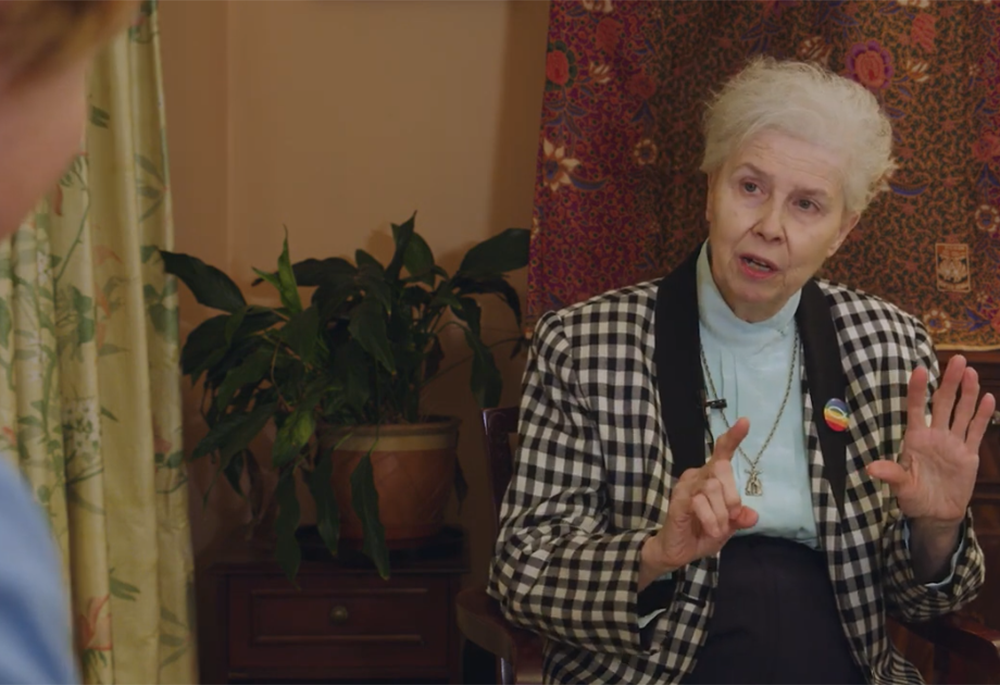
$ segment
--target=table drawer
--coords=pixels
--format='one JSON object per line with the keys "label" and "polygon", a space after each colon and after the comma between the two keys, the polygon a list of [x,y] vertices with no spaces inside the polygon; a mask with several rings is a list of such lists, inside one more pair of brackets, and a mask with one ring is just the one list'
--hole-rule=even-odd
{"label": "table drawer", "polygon": [[228,597],[230,627],[229,668],[264,668],[292,663],[302,667],[366,667],[379,663],[391,663],[398,667],[428,668],[448,665],[448,627],[450,605],[447,579],[442,577],[398,576],[387,582],[374,576],[300,577],[301,590],[294,589],[283,576],[235,576],[230,578]]}

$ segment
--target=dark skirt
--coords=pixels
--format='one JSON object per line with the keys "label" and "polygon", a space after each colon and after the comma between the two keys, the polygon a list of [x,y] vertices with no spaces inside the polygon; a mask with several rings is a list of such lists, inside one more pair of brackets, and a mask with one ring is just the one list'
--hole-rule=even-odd
{"label": "dark skirt", "polygon": [[709,622],[707,640],[699,652],[695,670],[681,682],[691,684],[726,683],[862,684],[867,682],[862,670],[854,661],[841,622],[823,554],[799,543],[777,538],[751,535],[732,538],[721,552],[719,583],[715,591],[715,610]]}

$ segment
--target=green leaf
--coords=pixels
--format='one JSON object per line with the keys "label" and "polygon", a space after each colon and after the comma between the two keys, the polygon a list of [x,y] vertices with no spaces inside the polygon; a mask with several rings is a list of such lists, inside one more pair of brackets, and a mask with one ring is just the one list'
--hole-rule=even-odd
{"label": "green leaf", "polygon": [[154,245],[144,245],[140,247],[140,254],[142,263],[147,263],[152,256],[154,254],[158,252],[158,246]]}
{"label": "green leaf", "polygon": [[272,451],[272,462],[275,467],[280,467],[293,461],[301,452],[315,432],[315,418],[313,412],[317,401],[310,402],[306,400],[290,414],[283,424],[278,429]]}
{"label": "green leaf", "polygon": [[496,294],[507,304],[514,314],[519,328],[521,324],[521,314],[520,301],[518,293],[503,276],[470,277],[456,276],[452,284],[456,291],[462,295],[477,294]]}
{"label": "green leaf", "polygon": [[[357,272],[357,268],[345,259],[341,258],[328,258],[321,260],[310,258],[305,260],[292,264],[292,270],[298,285],[304,287],[317,286],[328,283],[334,283],[353,279]],[[264,280],[263,276],[255,280],[252,285],[256,286]],[[275,272],[272,276],[278,276]]]}
{"label": "green leaf", "polygon": [[191,458],[196,459],[215,451],[219,451],[223,462],[231,456],[245,449],[251,440],[258,435],[273,415],[277,407],[276,403],[269,403],[254,408],[251,412],[230,413],[225,415],[213,426],[205,437],[196,445]]}
{"label": "green leaf", "polygon": [[246,302],[239,288],[225,273],[214,267],[206,264],[196,257],[179,253],[173,253],[161,250],[165,271],[180,278],[191,291],[198,302],[206,306],[232,313],[245,306]]}
{"label": "green leaf", "polygon": [[[230,315],[222,314],[205,320],[190,332],[181,352],[181,365],[183,374],[192,376],[192,380],[196,380],[200,373],[216,362],[225,352],[225,327]],[[215,356],[215,362],[208,362]]]}
{"label": "green leaf", "polygon": [[369,377],[371,364],[369,356],[356,340],[351,340],[340,349],[340,353],[334,356],[334,362],[341,373],[345,386],[345,398],[348,405],[357,413],[363,412],[370,395],[370,386]]}
{"label": "green leaf", "polygon": [[452,310],[459,319],[466,322],[470,329],[478,339],[481,334],[480,322],[481,320],[481,310],[478,304],[474,299],[467,297],[459,298],[459,308],[452,307]]}
{"label": "green leaf", "polygon": [[434,299],[431,303],[432,308],[437,306],[444,305],[451,307],[454,310],[460,309],[462,306],[458,296],[452,290],[452,284],[446,281],[441,283],[435,292]]}
{"label": "green leaf", "polygon": [[470,386],[480,408],[490,408],[498,405],[502,388],[502,378],[498,369],[491,351],[474,335],[468,329],[464,329],[467,344],[473,350],[472,369],[470,381]]}
{"label": "green leaf", "polygon": [[227,349],[231,344],[233,339],[245,319],[247,312],[247,308],[243,307],[233,312],[226,322],[225,329],[225,342]]}
{"label": "green leaf", "polygon": [[342,306],[350,297],[358,294],[357,287],[353,280],[349,282],[334,283],[330,282],[324,283],[314,290],[311,300],[312,307],[317,308],[320,320],[325,322],[339,315]]}
{"label": "green leaf", "polygon": [[408,245],[414,233],[414,229],[415,213],[408,220],[401,225],[391,224],[395,245],[395,249],[393,257],[385,270],[385,276],[387,280],[394,281],[398,279],[401,270],[404,264],[404,257],[408,248]]}
{"label": "green leaf", "polygon": [[12,315],[6,298],[0,298],[0,344],[5,349],[9,349],[10,339],[10,335],[13,329],[13,324]]}
{"label": "green leaf", "polygon": [[458,271],[464,274],[501,274],[527,266],[529,257],[530,231],[526,229],[510,228],[482,242],[470,249],[463,259]]}
{"label": "green leaf", "polygon": [[238,390],[248,384],[259,384],[267,375],[271,367],[273,356],[273,350],[262,346],[257,348],[249,355],[243,361],[240,365],[232,369],[226,374],[225,378],[218,388],[218,392],[215,401],[215,406],[220,410],[224,409]]}
{"label": "green leaf", "polygon": [[384,274],[380,269],[370,265],[365,265],[360,268],[356,281],[357,285],[363,290],[367,296],[374,297],[382,306],[386,313],[390,313],[392,309],[393,290],[389,283],[386,282]]}
{"label": "green leaf", "polygon": [[357,268],[345,259],[341,258],[327,258],[322,260],[307,259],[292,265],[293,272],[297,283],[301,286],[318,286],[325,283],[338,282],[348,279],[353,279],[357,272]]}
{"label": "green leaf", "polygon": [[286,228],[282,254],[278,261],[278,270],[279,290],[283,306],[287,308],[293,314],[302,311],[302,305],[297,285],[290,261],[288,243],[287,230]]}
{"label": "green leaf", "polygon": [[360,521],[364,532],[363,551],[375,564],[381,577],[385,579],[389,577],[389,560],[384,528],[379,518],[378,495],[374,482],[373,471],[369,453],[361,459],[351,476],[352,506]]}
{"label": "green leaf", "polygon": [[176,341],[176,333],[177,331],[176,320],[178,309],[175,307],[167,307],[160,303],[156,303],[149,306],[147,310],[153,327],[156,332],[167,337],[172,341]]}
{"label": "green leaf", "polygon": [[110,114],[106,111],[98,107],[92,105],[90,109],[90,123],[94,126],[107,129],[109,126]]}
{"label": "green leaf", "polygon": [[415,277],[419,277],[429,285],[433,285],[434,279],[433,274],[446,275],[440,268],[435,271],[434,255],[426,242],[420,235],[415,233],[411,238],[404,257],[404,265],[408,273]]}
{"label": "green leaf", "polygon": [[383,276],[385,271],[381,263],[372,255],[361,249],[357,249],[355,253],[355,260],[359,271],[365,267],[374,269],[378,272],[380,276]]}
{"label": "green leaf", "polygon": [[166,607],[165,606],[161,606],[160,612],[162,620],[184,629],[189,629],[188,625],[180,620],[180,618]]}
{"label": "green leaf", "polygon": [[159,302],[161,299],[159,292],[153,285],[146,283],[143,287],[143,292],[144,300],[147,304],[153,302]]}
{"label": "green leaf", "polygon": [[312,495],[316,508],[317,527],[320,535],[331,554],[336,556],[338,551],[340,518],[337,504],[334,498],[331,482],[333,467],[331,456],[333,445],[320,453],[317,457],[315,468],[302,473]]}
{"label": "green leaf", "polygon": [[371,297],[367,297],[361,304],[352,311],[349,332],[358,342],[365,351],[387,370],[391,373],[396,371],[386,333],[386,324],[382,309],[377,301]]}
{"label": "green leaf", "polygon": [[110,343],[104,343],[98,351],[98,356],[102,357],[127,351],[127,349]]}
{"label": "green leaf", "polygon": [[312,306],[305,310],[293,315],[282,330],[282,338],[304,363],[311,365],[314,361],[314,355],[319,334],[319,317],[318,310]]}
{"label": "green leaf", "polygon": [[115,415],[109,410],[105,407],[102,406],[100,410],[100,414],[105,417],[117,423],[119,421]]}
{"label": "green leaf", "polygon": [[244,453],[241,452],[234,455],[223,468],[223,473],[233,490],[238,494],[243,496],[241,481],[244,469]]}
{"label": "green leaf", "polygon": [[159,189],[152,186],[144,185],[139,185],[137,188],[137,194],[141,197],[149,199],[159,199],[163,193]]}
{"label": "green leaf", "polygon": [[301,550],[295,535],[300,519],[300,509],[295,487],[294,470],[288,469],[279,479],[274,495],[278,506],[278,513],[275,521],[276,543],[276,557],[279,564],[289,581],[294,584],[301,561]]}
{"label": "green leaf", "polygon": [[165,183],[164,178],[154,163],[146,157],[140,154],[135,154],[135,163],[142,169],[161,182],[161,184]]}
{"label": "green leaf", "polygon": [[96,334],[96,325],[94,319],[81,317],[77,323],[77,328],[78,344],[81,345],[92,341]]}
{"label": "green leaf", "polygon": [[135,601],[137,595],[141,594],[140,589],[136,586],[130,584],[117,579],[113,576],[109,577],[109,588],[111,595],[117,598],[129,601]]}

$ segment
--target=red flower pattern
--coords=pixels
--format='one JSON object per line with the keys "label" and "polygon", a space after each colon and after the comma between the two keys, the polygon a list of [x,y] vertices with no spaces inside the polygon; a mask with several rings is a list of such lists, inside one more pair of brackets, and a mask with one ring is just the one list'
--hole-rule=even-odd
{"label": "red flower pattern", "polygon": [[562,86],[566,84],[569,78],[569,62],[565,53],[561,51],[553,51],[548,53],[546,60],[546,76],[548,80],[557,85]]}

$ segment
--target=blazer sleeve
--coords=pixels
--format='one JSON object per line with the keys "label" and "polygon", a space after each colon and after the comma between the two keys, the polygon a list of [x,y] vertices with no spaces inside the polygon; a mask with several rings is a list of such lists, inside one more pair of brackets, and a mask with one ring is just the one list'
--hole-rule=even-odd
{"label": "blazer sleeve", "polygon": [[489,594],[498,599],[508,619],[556,641],[596,651],[646,652],[641,634],[638,580],[641,546],[656,530],[615,530],[611,529],[604,457],[594,421],[577,381],[576,360],[558,313],[550,311],[538,323],[524,380],[519,430],[521,442],[501,512],[498,539],[490,571]]}
{"label": "blazer sleeve", "polygon": [[[883,538],[883,586],[889,614],[898,619],[915,622],[924,621],[958,609],[975,599],[985,580],[985,566],[983,553],[974,533],[971,509],[967,513],[962,528],[954,571],[946,582],[939,584],[923,584],[916,579],[907,541],[905,520],[892,497],[892,505],[887,512]],[[937,358],[928,334],[918,322],[916,345],[917,363],[928,368],[932,386],[936,387],[940,372]]]}

